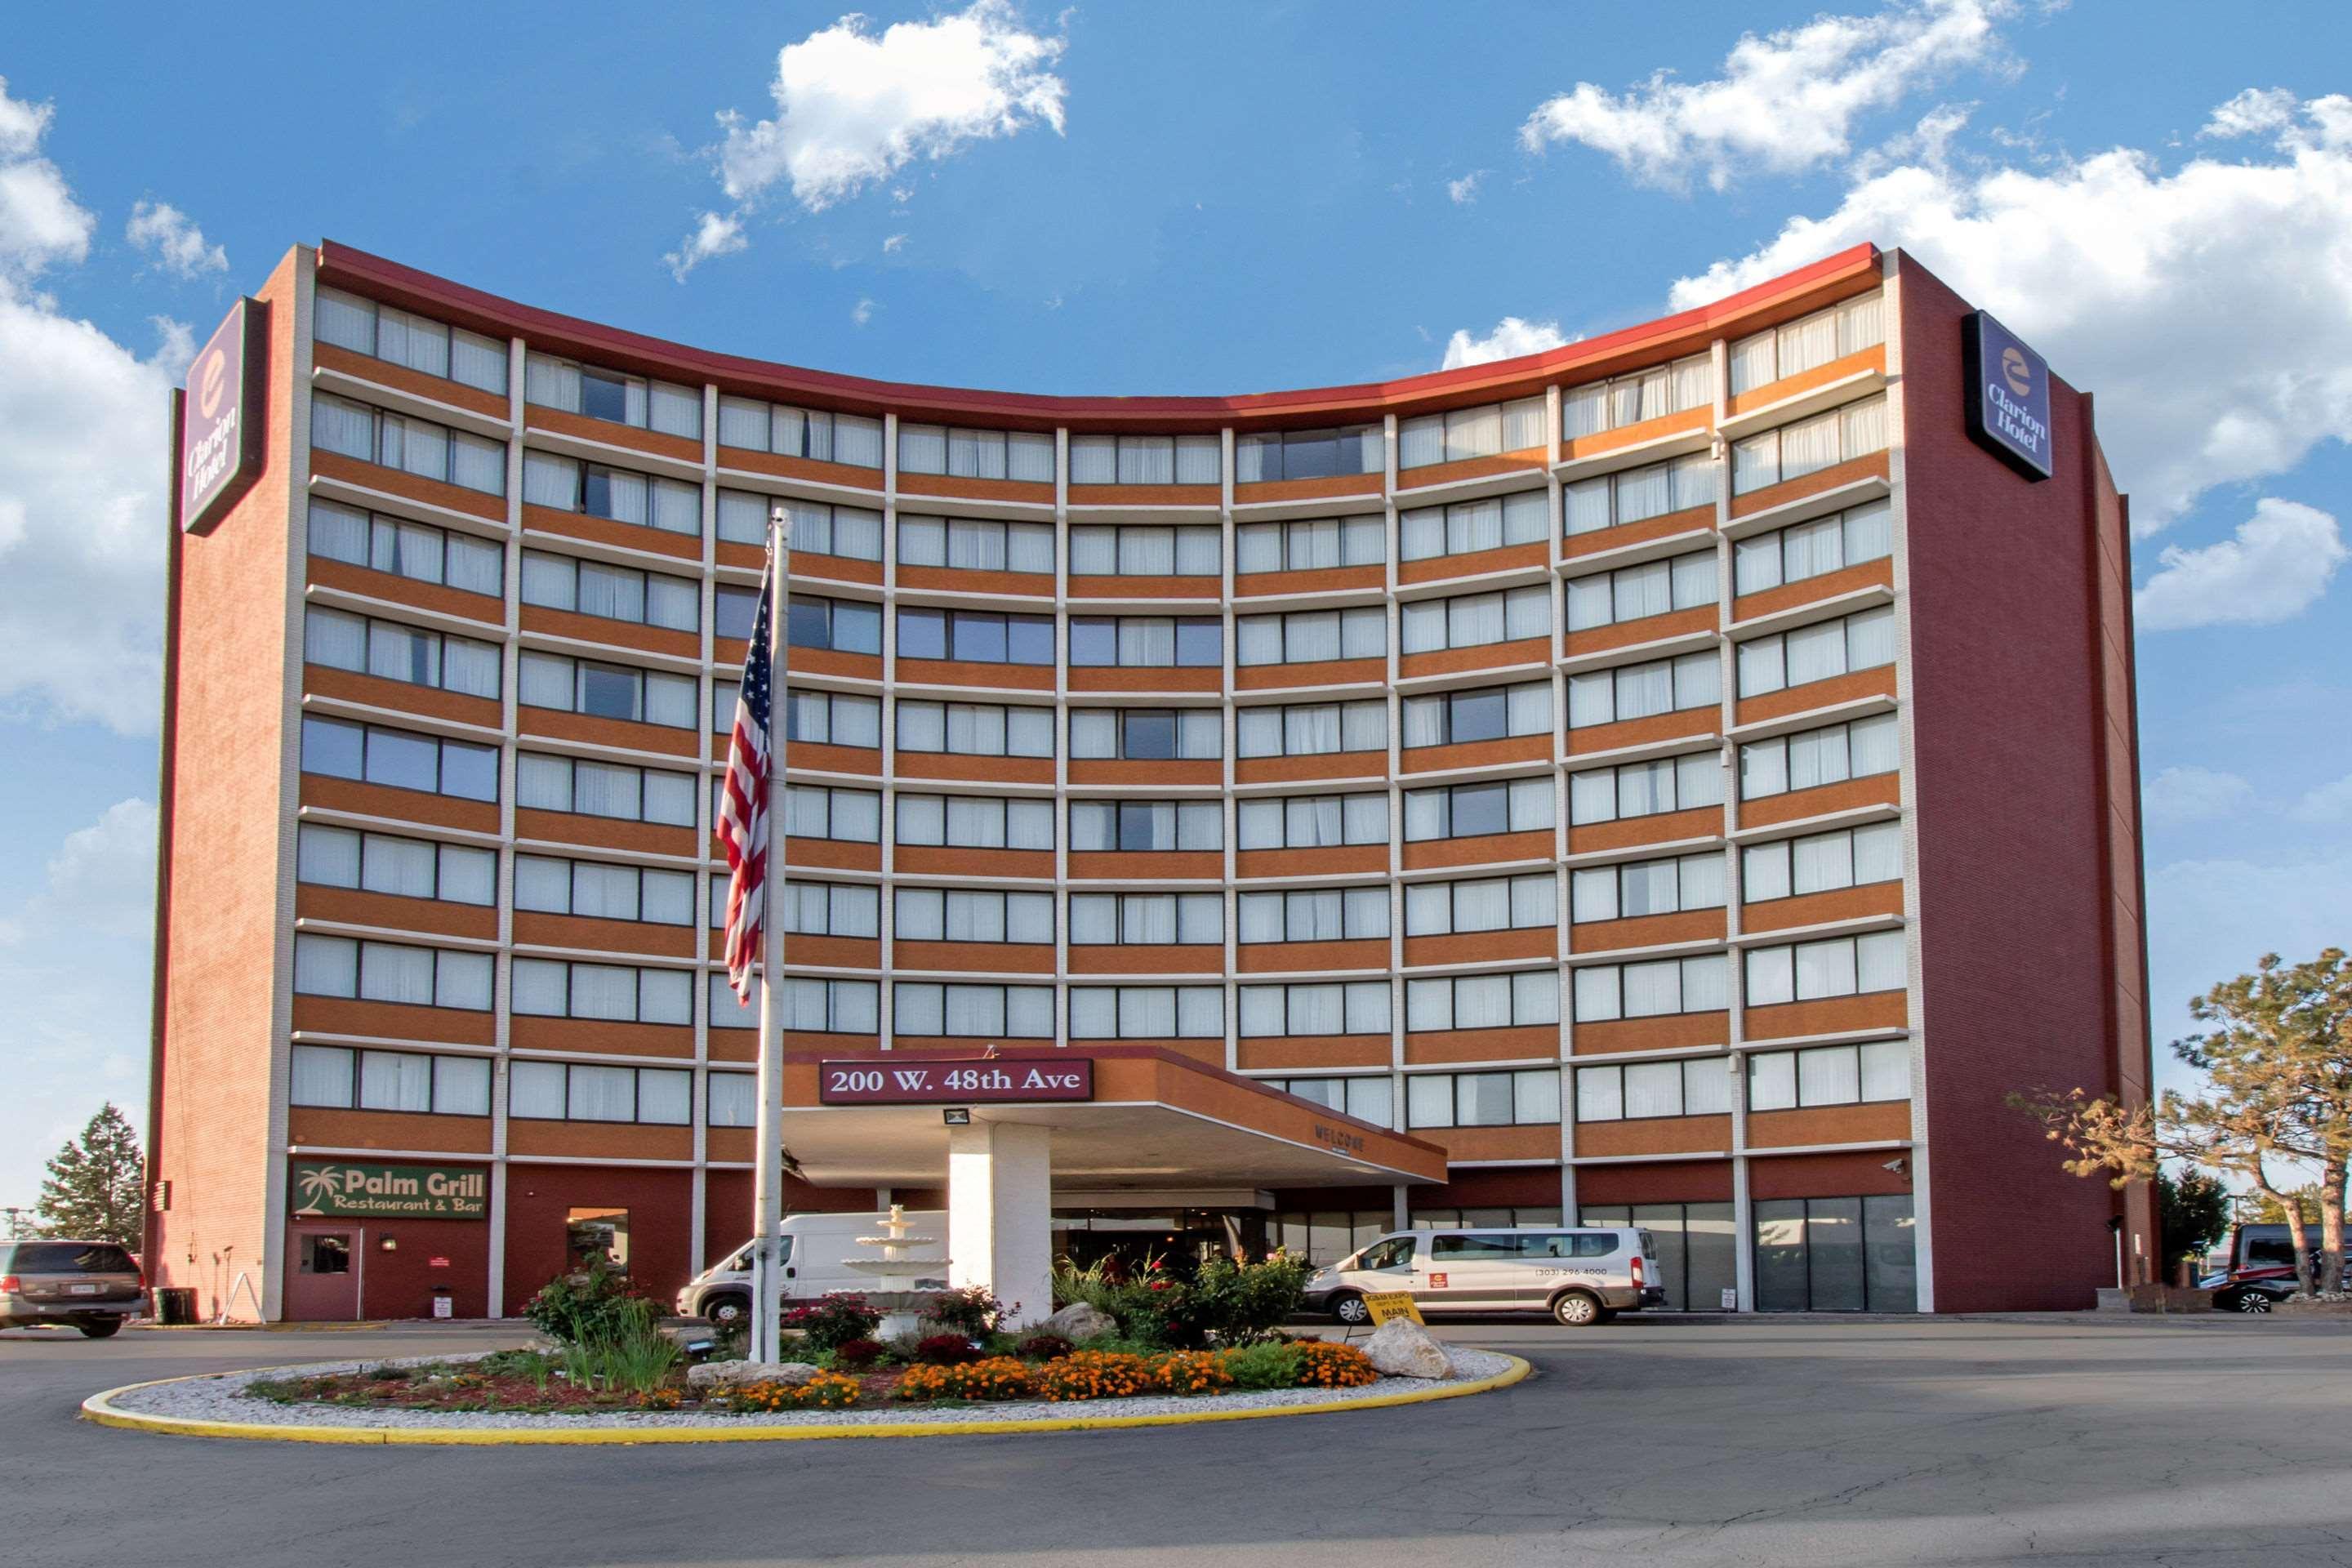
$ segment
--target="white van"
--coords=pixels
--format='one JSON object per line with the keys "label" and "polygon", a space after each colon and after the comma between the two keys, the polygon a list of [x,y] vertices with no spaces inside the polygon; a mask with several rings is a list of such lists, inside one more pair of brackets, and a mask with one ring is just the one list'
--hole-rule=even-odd
{"label": "white van", "polygon": [[[857,1237],[878,1235],[887,1212],[789,1214],[779,1224],[782,1249],[778,1265],[785,1300],[810,1300],[835,1292],[860,1292],[901,1287],[848,1268],[845,1259],[881,1256],[879,1249],[859,1247]],[[703,1317],[722,1327],[743,1321],[751,1308],[751,1243],[748,1241],[693,1279],[677,1294],[676,1304],[679,1316]],[[914,1227],[910,1234],[941,1238],[922,1250],[943,1249],[947,1215],[944,1211],[914,1211],[903,1215]],[[917,1275],[902,1288],[919,1290],[944,1290],[948,1286],[944,1258],[937,1277]]]}
{"label": "white van", "polygon": [[1606,1322],[1618,1313],[1665,1301],[1651,1232],[1640,1227],[1523,1227],[1512,1229],[1454,1228],[1391,1233],[1309,1278],[1305,1305],[1350,1325],[1368,1321],[1365,1294],[1406,1292],[1422,1312],[1547,1312],[1564,1326],[1581,1327]]}

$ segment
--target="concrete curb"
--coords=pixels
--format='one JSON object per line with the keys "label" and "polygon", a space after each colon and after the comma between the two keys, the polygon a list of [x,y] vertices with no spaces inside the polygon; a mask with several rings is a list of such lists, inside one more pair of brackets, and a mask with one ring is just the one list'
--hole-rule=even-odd
{"label": "concrete curb", "polygon": [[1521,1357],[1505,1355],[1512,1366],[1490,1377],[1432,1389],[1318,1404],[1143,1415],[1077,1415],[985,1422],[908,1422],[839,1426],[460,1427],[389,1427],[309,1426],[187,1419],[125,1410],[112,1401],[136,1390],[198,1380],[194,1377],[151,1380],[93,1394],[81,1405],[81,1417],[101,1426],[175,1436],[351,1445],[526,1446],[793,1441],[819,1439],[966,1436],[1178,1426],[1392,1407],[1467,1396],[1506,1388],[1530,1376],[1532,1366]]}

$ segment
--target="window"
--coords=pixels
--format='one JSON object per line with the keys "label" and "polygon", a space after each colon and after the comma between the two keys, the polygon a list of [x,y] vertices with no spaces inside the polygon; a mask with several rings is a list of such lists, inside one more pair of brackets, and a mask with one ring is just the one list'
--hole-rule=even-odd
{"label": "window", "polygon": [[688,827],[696,823],[695,775],[528,752],[517,753],[517,806]]}
{"label": "window", "polygon": [[496,598],[503,594],[505,552],[503,545],[428,525],[393,519],[314,498],[310,503],[307,548],[311,555]]}
{"label": "window", "polygon": [[1391,986],[1385,981],[1243,985],[1238,988],[1239,1033],[1242,1037],[1279,1037],[1352,1035],[1389,1035],[1391,1027]]}
{"label": "window", "polygon": [[302,772],[480,801],[496,802],[499,791],[499,749],[349,721],[306,716],[302,721]]}
{"label": "window", "polygon": [[898,520],[898,562],[900,565],[957,568],[1049,575],[1055,572],[1054,530],[1052,524],[903,515]]}
{"label": "window", "polygon": [[1468,553],[1544,541],[1549,535],[1549,492],[1539,489],[1401,512],[1399,521],[1400,559],[1407,562]]}
{"label": "window", "polygon": [[[700,584],[693,579],[656,573],[652,574],[530,549],[522,552],[521,599],[527,605],[685,632],[700,630]],[[749,634],[749,610],[757,608],[757,592],[751,593],[740,629],[729,631],[729,590],[721,588],[719,635],[740,637]]]}
{"label": "window", "polygon": [[1576,1072],[1576,1121],[1587,1122],[1730,1113],[1732,1107],[1733,1066],[1730,1058],[1717,1057],[1578,1068]]}
{"label": "window", "polygon": [[1666,415],[1713,404],[1714,380],[1711,353],[1703,353],[1609,380],[1562,389],[1562,434],[1570,439],[1622,428]]}
{"label": "window", "polygon": [[1054,715],[1050,708],[919,701],[901,699],[897,704],[898,751],[966,755],[1052,758],[1054,752]]}
{"label": "window", "polygon": [[515,1015],[674,1025],[692,1025],[692,974],[688,971],[516,957],[511,965],[511,1009]]}
{"label": "window", "polygon": [[1640,565],[1570,579],[1566,584],[1568,626],[1570,631],[1588,630],[1718,603],[1717,562],[1713,551],[1701,551]]}
{"label": "window", "polygon": [[1215,616],[1072,616],[1069,619],[1069,663],[1074,667],[1174,667],[1220,668],[1223,662],[1223,621]]}
{"label": "window", "polygon": [[1218,851],[1223,847],[1223,806],[1216,801],[1073,801],[1068,805],[1070,848],[1073,852],[1110,852]]}
{"label": "window", "polygon": [[1890,822],[1748,847],[1743,851],[1742,900],[1750,903],[1866,884],[1898,880],[1904,872],[1901,824]]}
{"label": "window", "polygon": [[1663,714],[1716,707],[1720,701],[1720,663],[1717,652],[1711,649],[1670,658],[1570,675],[1569,680],[1570,728],[1575,729]]}
{"label": "window", "polygon": [[524,500],[527,504],[600,518],[697,538],[701,532],[701,490],[699,485],[532,450],[525,452],[523,469]]}
{"label": "window", "polygon": [[896,936],[909,941],[1032,944],[1051,945],[1055,940],[1053,895],[1045,892],[1009,892],[992,889],[940,889],[900,886],[894,892],[894,928]]}
{"label": "window", "polygon": [[1712,851],[1702,854],[1571,870],[1571,920],[1578,923],[1640,918],[1652,915],[1723,907],[1725,903],[1725,858],[1721,852]]}
{"label": "window", "polygon": [[1324,570],[1346,566],[1381,565],[1386,559],[1386,522],[1381,515],[1241,524],[1235,531],[1237,575],[1286,571]]}
{"label": "window", "polygon": [[1222,437],[1213,435],[1180,437],[1074,435],[1069,438],[1069,482],[1074,485],[1216,485],[1222,480]]}
{"label": "window", "polygon": [[1205,893],[1069,894],[1069,942],[1074,945],[1214,945],[1223,941],[1223,895]]}
{"label": "window", "polygon": [[518,700],[520,705],[572,712],[589,716],[692,730],[700,692],[695,678],[528,650],[519,655]]}
{"label": "window", "polygon": [[1055,439],[1051,432],[1013,432],[958,428],[901,423],[898,434],[899,471],[909,473],[1048,484],[1055,481]]}
{"label": "window", "polygon": [[1730,348],[1730,391],[1735,396],[1875,345],[1884,341],[1883,295],[1874,291],[1784,325],[1734,342]]}
{"label": "window", "polygon": [[1382,426],[1376,424],[1345,427],[1239,435],[1235,436],[1235,482],[1245,483],[1349,476],[1384,472],[1387,443]]}
{"label": "window", "polygon": [[489,954],[304,933],[296,935],[294,990],[302,994],[481,1011],[491,1008],[492,960]]}
{"label": "window", "polygon": [[1508,929],[1537,929],[1558,924],[1556,879],[1550,872],[1507,878],[1407,884],[1404,889],[1404,918],[1406,937],[1471,933]]}
{"label": "window", "polygon": [[463,330],[335,289],[321,288],[314,295],[314,336],[316,341],[502,395],[509,386],[509,349],[506,342]]}
{"label": "window", "polygon": [[1585,967],[1573,971],[1571,984],[1575,1020],[1580,1023],[1727,1010],[1729,1004],[1727,958],[1722,954],[1636,963]]}
{"label": "window", "polygon": [[1738,441],[1732,447],[1733,493],[1737,495],[1803,476],[1887,447],[1888,438],[1885,399],[1882,394]]}
{"label": "window", "polygon": [[1551,591],[1548,585],[1534,585],[1504,591],[1408,601],[1400,606],[1402,652],[1412,654],[1549,637],[1553,614]]}
{"label": "window", "polygon": [[[1359,1120],[1384,1127],[1391,1124],[1391,1080],[1385,1075],[1324,1078],[1262,1079],[1255,1080],[1268,1088],[1286,1092]],[[1374,1232],[1386,1228],[1385,1219],[1373,1226]]]}
{"label": "window", "polygon": [[1552,733],[1552,684],[1547,679],[1402,699],[1402,749],[1409,749]]}
{"label": "window", "polygon": [[[784,882],[778,889],[781,928],[786,933],[872,939],[879,936],[879,889],[868,884],[794,881]],[[710,877],[710,925],[724,926],[729,878],[720,873]]]}
{"label": "window", "polygon": [[[832,980],[787,975],[776,988],[775,996],[782,1030],[875,1036],[879,1030],[879,984],[871,980]],[[728,984],[727,976],[722,973],[709,975],[710,1019],[712,1027],[755,1028],[760,1019],[757,1005],[740,1005]]]}
{"label": "window", "polygon": [[706,1125],[712,1127],[731,1127],[747,1128],[756,1126],[758,1101],[756,1075],[747,1073],[710,1071],[706,1078]]}
{"label": "window", "polygon": [[698,441],[702,435],[703,395],[700,388],[669,384],[534,353],[526,361],[525,396],[530,404]]}
{"label": "window", "polygon": [[1555,786],[1550,774],[1536,777],[1405,791],[1403,795],[1404,839],[1409,842],[1453,839],[1550,829],[1555,823]]}
{"label": "window", "polygon": [[509,1115],[516,1119],[684,1125],[691,1123],[692,1072],[684,1069],[625,1068],[516,1059],[509,1067]]}
{"label": "window", "polygon": [[1549,1068],[1454,1074],[1409,1074],[1406,1079],[1407,1125],[1413,1130],[1554,1123],[1560,1121],[1559,1070]]}
{"label": "window", "polygon": [[304,646],[307,663],[481,698],[497,700],[501,686],[502,651],[499,645],[372,618],[313,604],[306,607]]}
{"label": "window", "polygon": [[[786,741],[867,749],[879,749],[881,701],[877,698],[795,688],[784,693],[783,708]],[[712,730],[723,733],[731,730],[740,689],[737,682],[715,682],[712,707]]]}
{"label": "window", "polygon": [[1748,950],[1745,963],[1746,1001],[1750,1007],[1839,996],[1903,990],[1906,983],[1906,939],[1902,931],[1887,931],[1850,937]]}
{"label": "window", "polygon": [[1856,1103],[1907,1100],[1911,1095],[1911,1047],[1907,1040],[1895,1040],[1791,1051],[1750,1053],[1748,1058],[1748,1110],[1760,1111]]}
{"label": "window", "polygon": [[514,909],[600,919],[684,926],[694,923],[692,873],[519,854],[515,858]]}
{"label": "window", "polygon": [[785,836],[845,842],[879,843],[881,798],[877,792],[791,784],[784,790],[782,826]]}
{"label": "window", "polygon": [[296,1045],[291,1049],[290,1103],[301,1106],[486,1117],[490,1111],[491,1061],[485,1058]]}
{"label": "window", "polygon": [[[898,653],[901,658],[950,659],[970,662],[1049,666],[1054,662],[1054,618],[1049,615],[1026,615],[901,606],[898,613]],[[792,601],[795,617],[801,600]]]}
{"label": "window", "polygon": [[1895,715],[1889,713],[1744,744],[1740,748],[1740,798],[1754,799],[1855,778],[1894,773],[1899,765],[1899,740]]}
{"label": "window", "polygon": [[1391,900],[1388,888],[1384,885],[1238,892],[1236,898],[1239,942],[1243,944],[1386,939],[1391,933]]}
{"label": "window", "polygon": [[1236,618],[1236,663],[1241,666],[1313,663],[1339,660],[1384,658],[1387,650],[1387,612],[1383,606],[1365,606],[1349,609],[1242,616]]}
{"label": "window", "polygon": [[1717,463],[1712,457],[1698,453],[1668,461],[1571,481],[1563,488],[1563,530],[1568,536],[1589,533],[1704,506],[1713,506],[1718,492]]}
{"label": "window", "polygon": [[1386,845],[1389,840],[1388,797],[1382,793],[1245,798],[1236,803],[1237,846],[1240,850],[1326,847],[1356,845]]}
{"label": "window", "polygon": [[717,494],[717,531],[719,541],[765,547],[772,509],[781,508],[788,516],[793,552],[876,562],[883,559],[883,517],[878,511],[843,506],[835,506],[721,489]]}
{"label": "window", "polygon": [[500,497],[506,490],[506,443],[410,416],[395,414],[320,392],[312,397],[311,442],[317,449]]}
{"label": "window", "polygon": [[1074,759],[1171,760],[1214,760],[1223,754],[1223,720],[1221,709],[1202,708],[1176,710],[1075,709],[1069,712],[1070,756]]}
{"label": "window", "polygon": [[1755,1303],[1759,1310],[1842,1310],[1910,1311],[1917,1310],[1917,1259],[1912,1194],[1760,1200],[1752,1205]]}
{"label": "window", "polygon": [[1406,980],[1406,1027],[1408,1031],[1444,1031],[1558,1025],[1561,1013],[1561,988],[1557,970],[1546,969],[1513,973]]}
{"label": "window", "polygon": [[306,822],[299,828],[297,874],[299,882],[488,907],[496,901],[497,853],[490,849],[427,841]]}
{"label": "window", "polygon": [[1580,826],[1723,805],[1725,769],[1718,753],[1709,750],[1676,757],[1571,773],[1569,782],[1570,823]]}
{"label": "window", "polygon": [[1050,851],[1053,847],[1053,804],[1047,799],[905,794],[897,795],[896,844],[904,845]]}
{"label": "window", "polygon": [[1053,987],[1047,986],[948,984],[899,981],[894,986],[894,1032],[902,1037],[1052,1038],[1055,1032]]}
{"label": "window", "polygon": [[1072,986],[1069,994],[1070,1039],[1223,1037],[1224,993],[1221,986],[1123,985],[1119,986]]}
{"label": "window", "polygon": [[1318,703],[1240,708],[1235,714],[1237,754],[1243,758],[1318,755],[1364,752],[1384,752],[1387,744],[1387,702],[1377,699],[1342,703]]}
{"label": "window", "polygon": [[1548,447],[1545,432],[1545,398],[1535,397],[1409,418],[1400,421],[1398,467],[1402,469]]}
{"label": "window", "polygon": [[[882,606],[865,601],[832,599],[810,595],[793,595],[786,605],[786,639],[790,646],[878,656],[881,652]],[[901,612],[902,626],[905,616],[914,612]]]}
{"label": "window", "polygon": [[876,468],[883,467],[883,422],[878,418],[829,413],[722,395],[719,401],[719,444],[805,459]]}
{"label": "window", "polygon": [[1891,516],[1889,501],[1879,500],[1815,521],[1737,541],[1734,545],[1736,592],[1742,595],[1815,577],[1891,554]]}
{"label": "window", "polygon": [[1069,566],[1071,576],[1164,576],[1220,577],[1223,571],[1223,531],[1214,525],[1161,526],[1079,525],[1069,529]]}
{"label": "window", "polygon": [[1739,696],[1748,698],[1815,682],[1854,671],[1893,664],[1895,657],[1895,633],[1893,607],[1884,606],[1850,616],[1742,642],[1737,646]]}

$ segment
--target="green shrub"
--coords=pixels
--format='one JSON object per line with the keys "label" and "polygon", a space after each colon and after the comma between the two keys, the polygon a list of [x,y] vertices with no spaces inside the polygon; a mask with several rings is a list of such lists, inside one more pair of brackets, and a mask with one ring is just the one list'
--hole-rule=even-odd
{"label": "green shrub", "polygon": [[971,1286],[937,1292],[920,1313],[923,1321],[975,1341],[986,1338],[1007,1314],[1017,1310],[1017,1302],[1009,1307],[984,1286]]}
{"label": "green shrub", "polygon": [[1223,1365],[1237,1390],[1285,1389],[1298,1385],[1301,1357],[1296,1346],[1286,1342],[1265,1342],[1228,1350],[1222,1356]]}
{"label": "green shrub", "polygon": [[1081,1270],[1065,1262],[1055,1278],[1056,1300],[1087,1302],[1118,1321],[1122,1337],[1161,1349],[1193,1349],[1211,1343],[1241,1344],[1270,1333],[1301,1307],[1307,1270],[1303,1264],[1279,1255],[1261,1262],[1238,1264],[1223,1257],[1208,1258],[1187,1279],[1158,1258],[1147,1258],[1137,1277],[1116,1279],[1101,1262]]}
{"label": "green shrub", "polygon": [[541,1331],[563,1346],[601,1344],[648,1330],[660,1314],[658,1304],[636,1290],[625,1276],[611,1270],[600,1257],[582,1274],[557,1276],[540,1289],[526,1305],[525,1314]]}
{"label": "green shrub", "polygon": [[881,1315],[868,1307],[863,1297],[850,1292],[835,1292],[803,1305],[786,1307],[780,1315],[782,1328],[798,1329],[812,1350],[829,1351],[854,1341],[870,1339],[880,1324]]}

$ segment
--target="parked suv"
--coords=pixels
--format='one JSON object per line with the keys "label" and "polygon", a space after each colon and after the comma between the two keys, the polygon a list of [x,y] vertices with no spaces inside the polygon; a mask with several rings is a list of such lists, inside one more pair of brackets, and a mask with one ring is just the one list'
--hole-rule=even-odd
{"label": "parked suv", "polygon": [[[2229,1238],[2226,1267],[2199,1280],[2199,1287],[2214,1290],[2213,1307],[2220,1310],[2258,1314],[2270,1312],[2273,1303],[2294,1296],[2299,1288],[2291,1233],[2284,1224],[2252,1224],[2236,1226]],[[2347,1282],[2352,1282],[2352,1265],[2347,1265]],[[2324,1258],[2315,1258],[2315,1269],[2324,1266]],[[2310,1227],[2315,1244],[2317,1226]]]}
{"label": "parked suv", "polygon": [[47,1239],[0,1243],[0,1327],[72,1326],[92,1339],[113,1336],[127,1319],[142,1310],[144,1283],[136,1262],[123,1247],[111,1242]]}
{"label": "parked suv", "polygon": [[1594,1228],[1526,1227],[1512,1229],[1445,1229],[1391,1233],[1309,1278],[1304,1305],[1350,1325],[1368,1321],[1366,1293],[1404,1292],[1422,1312],[1546,1312],[1566,1326],[1581,1327],[1606,1322],[1619,1313],[1665,1301],[1652,1234],[1639,1227]]}

